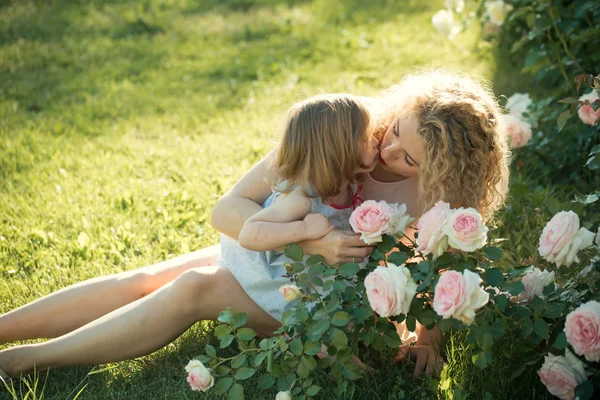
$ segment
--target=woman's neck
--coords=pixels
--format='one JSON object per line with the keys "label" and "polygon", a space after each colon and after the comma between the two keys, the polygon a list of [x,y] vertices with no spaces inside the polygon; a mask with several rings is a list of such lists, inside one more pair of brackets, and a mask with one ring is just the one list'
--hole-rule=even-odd
{"label": "woman's neck", "polygon": [[370,176],[377,181],[382,182],[397,182],[402,181],[409,178],[408,177],[401,175],[395,173],[386,169],[382,164],[377,164],[374,170],[370,172]]}

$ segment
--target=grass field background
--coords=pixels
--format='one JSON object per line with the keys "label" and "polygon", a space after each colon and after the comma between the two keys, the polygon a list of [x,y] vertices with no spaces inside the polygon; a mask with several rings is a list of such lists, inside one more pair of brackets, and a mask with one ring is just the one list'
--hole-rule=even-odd
{"label": "grass field background", "polygon": [[[1,1],[0,6],[0,314],[68,285],[100,275],[130,270],[217,243],[218,235],[209,225],[210,212],[218,198],[277,142],[284,113],[296,101],[321,92],[345,92],[373,96],[420,67],[452,67],[493,81],[496,95],[507,95],[534,85],[489,44],[481,41],[476,23],[452,42],[435,32],[429,20],[444,2],[330,0],[296,1],[239,0]],[[415,382],[410,378],[413,365],[394,366],[392,353],[375,364],[379,372],[341,390],[324,378],[319,398],[386,399],[459,398],[544,398],[548,396],[533,371],[512,382],[508,378],[520,363],[518,342],[509,340],[498,349],[498,363],[484,371],[473,370],[470,353],[459,334],[451,334],[446,339],[448,366],[441,382],[427,377]],[[211,324],[197,324],[178,340],[150,356],[109,366],[109,370],[90,375],[91,367],[61,369],[21,382],[17,398],[70,399],[91,399],[213,399],[213,395],[190,392],[182,369],[190,358],[201,353],[211,334]],[[499,227],[518,219],[525,228],[512,236],[518,254],[532,254],[545,214],[532,212],[553,190],[550,186],[529,191],[526,205],[510,206]],[[274,398],[276,391],[259,392],[251,379],[245,385],[247,399]],[[7,392],[0,391],[0,399],[13,399]]]}

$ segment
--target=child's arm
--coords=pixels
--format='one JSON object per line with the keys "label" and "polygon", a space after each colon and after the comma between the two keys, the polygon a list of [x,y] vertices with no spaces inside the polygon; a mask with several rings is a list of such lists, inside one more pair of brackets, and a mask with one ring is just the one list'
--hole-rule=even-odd
{"label": "child's arm", "polygon": [[335,228],[326,217],[321,214],[310,214],[311,208],[311,200],[301,190],[294,190],[288,193],[280,194],[276,199],[274,204],[258,212],[247,220],[239,233],[238,240],[242,247],[255,251],[264,251],[276,249],[291,243],[295,243],[306,240],[321,238]]}

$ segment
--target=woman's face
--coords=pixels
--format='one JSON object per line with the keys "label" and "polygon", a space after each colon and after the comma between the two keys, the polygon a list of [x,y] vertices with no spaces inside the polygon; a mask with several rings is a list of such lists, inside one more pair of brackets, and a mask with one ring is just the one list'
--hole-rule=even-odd
{"label": "woman's face", "polygon": [[379,160],[385,170],[407,177],[414,177],[418,176],[419,167],[424,157],[425,149],[425,142],[418,132],[419,127],[418,118],[412,114],[406,117],[400,117],[393,121],[384,136],[380,149]]}

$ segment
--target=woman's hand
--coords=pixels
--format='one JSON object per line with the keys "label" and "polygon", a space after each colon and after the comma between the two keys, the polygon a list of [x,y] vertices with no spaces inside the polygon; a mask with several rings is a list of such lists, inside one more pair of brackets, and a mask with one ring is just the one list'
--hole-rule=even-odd
{"label": "woman's hand", "polygon": [[416,364],[413,374],[413,379],[418,379],[424,371],[427,376],[433,376],[439,379],[441,372],[445,365],[445,362],[441,356],[439,351],[442,341],[442,334],[437,324],[431,331],[423,326],[419,325],[421,329],[418,332],[418,338],[415,346],[405,345],[400,346],[396,359],[397,363],[403,362],[410,357],[411,359],[416,360]]}
{"label": "woman's hand", "polygon": [[337,229],[330,232],[321,238],[314,240],[309,240],[299,243],[305,252],[310,255],[321,255],[325,258],[325,262],[330,265],[334,265],[349,262],[360,262],[372,252],[374,248],[373,246],[368,246],[360,239],[360,235],[350,232],[338,230]]}

